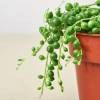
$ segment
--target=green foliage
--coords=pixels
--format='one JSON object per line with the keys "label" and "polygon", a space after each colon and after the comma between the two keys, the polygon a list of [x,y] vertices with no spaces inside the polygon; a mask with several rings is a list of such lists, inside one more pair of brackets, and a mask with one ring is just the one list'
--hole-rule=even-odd
{"label": "green foliage", "polygon": [[[43,94],[44,87],[46,87],[50,90],[52,90],[54,89],[53,84],[54,79],[55,81],[55,75],[54,77],[55,70],[57,70],[58,82],[59,85],[62,92],[64,91],[63,82],[61,77],[60,72],[63,68],[62,63],[62,61],[68,62],[70,61],[77,65],[78,65],[81,63],[82,57],[83,56],[82,51],[81,44],[77,37],[77,34],[81,34],[85,32],[88,34],[100,34],[100,8],[98,6],[100,6],[100,0],[95,0],[97,1],[93,4],[87,5],[80,5],[80,4],[76,2],[72,4],[71,2],[65,4],[65,9],[63,12],[60,7],[56,7],[58,8],[53,12],[49,10],[46,10],[45,17],[45,25],[44,25],[39,28],[39,32],[40,32],[44,39],[40,41],[40,46],[32,48],[32,55],[35,56],[41,49],[46,42],[47,44],[47,50],[46,48],[47,53],[47,57],[43,56],[45,55],[40,55],[38,59],[46,61],[44,75],[39,75],[38,78],[42,80],[43,80],[42,85],[37,89],[40,90],[41,90],[41,94]],[[67,55],[68,47],[67,49],[66,44],[72,44],[74,48],[72,55]],[[23,59],[19,59],[19,62],[22,63],[23,61]],[[93,7],[91,6],[93,5],[97,5],[97,6]]]}

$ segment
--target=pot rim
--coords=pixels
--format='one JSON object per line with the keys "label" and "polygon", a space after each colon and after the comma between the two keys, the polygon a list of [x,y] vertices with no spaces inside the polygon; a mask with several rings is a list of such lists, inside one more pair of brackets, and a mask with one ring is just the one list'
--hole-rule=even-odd
{"label": "pot rim", "polygon": [[87,34],[83,32],[82,33],[78,33],[77,36],[84,36],[95,37],[99,37],[100,39],[100,34]]}

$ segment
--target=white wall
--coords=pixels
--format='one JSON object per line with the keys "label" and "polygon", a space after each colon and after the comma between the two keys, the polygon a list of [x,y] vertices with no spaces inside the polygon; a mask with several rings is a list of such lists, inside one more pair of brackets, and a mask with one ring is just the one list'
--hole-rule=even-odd
{"label": "white wall", "polygon": [[[14,33],[12,34],[16,33],[19,34],[17,33],[23,34],[37,32],[38,28],[43,22],[43,14],[46,8],[54,9],[56,7],[60,4],[62,0],[0,0],[0,33]],[[94,1],[96,0],[67,0],[70,1],[77,1],[82,3],[86,3],[90,2],[89,3]]]}

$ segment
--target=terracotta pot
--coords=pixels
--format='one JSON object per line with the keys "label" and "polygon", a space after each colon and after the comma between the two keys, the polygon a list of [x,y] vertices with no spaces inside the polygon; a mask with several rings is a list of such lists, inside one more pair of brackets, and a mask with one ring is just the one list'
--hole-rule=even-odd
{"label": "terracotta pot", "polygon": [[[77,35],[77,36],[81,43],[81,46],[83,50],[83,54],[84,54],[82,62],[80,66],[76,66],[76,71],[78,86],[79,93],[79,97],[80,99],[78,100],[100,100],[100,34],[96,34],[91,36],[92,35],[83,34],[85,33],[81,33]],[[73,49],[73,47],[71,44],[70,47],[71,53]]]}

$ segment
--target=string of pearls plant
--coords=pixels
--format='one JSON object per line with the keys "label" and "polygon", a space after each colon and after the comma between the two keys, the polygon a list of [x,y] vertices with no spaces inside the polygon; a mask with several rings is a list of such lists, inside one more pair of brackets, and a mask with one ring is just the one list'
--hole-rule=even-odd
{"label": "string of pearls plant", "polygon": [[[83,56],[81,47],[80,42],[77,37],[77,34],[82,34],[82,32],[86,32],[88,34],[99,34],[100,32],[100,7],[99,9],[100,4],[100,0],[96,0],[96,2],[92,4],[88,5],[78,5],[80,4],[76,2],[72,4],[73,3],[67,2],[65,5],[65,11],[62,12],[61,8],[59,7],[53,12],[48,9],[45,14],[45,25],[41,26],[39,29],[39,31],[44,38],[45,39],[40,41],[40,46],[32,48],[32,56],[36,56],[36,55],[42,48],[45,44],[46,42],[47,44],[47,54],[45,55],[40,55],[39,58],[41,61],[45,61],[45,68],[43,76],[41,73],[38,77],[38,78],[42,80],[42,82],[41,86],[38,87],[38,90],[40,90],[42,96],[45,87],[49,89],[49,90],[53,90],[54,89],[53,82],[55,80],[54,73],[55,75],[54,70],[57,70],[58,80],[57,78],[58,85],[59,85],[62,92],[64,91],[63,80],[62,80],[60,72],[63,68],[62,62],[63,60],[66,62],[72,61],[74,64],[79,65],[81,64],[82,56]],[[73,53],[69,55],[68,54],[69,49],[67,47],[68,43],[69,44],[72,43],[74,48]],[[24,61],[24,59],[18,59],[19,65],[21,65]]]}

